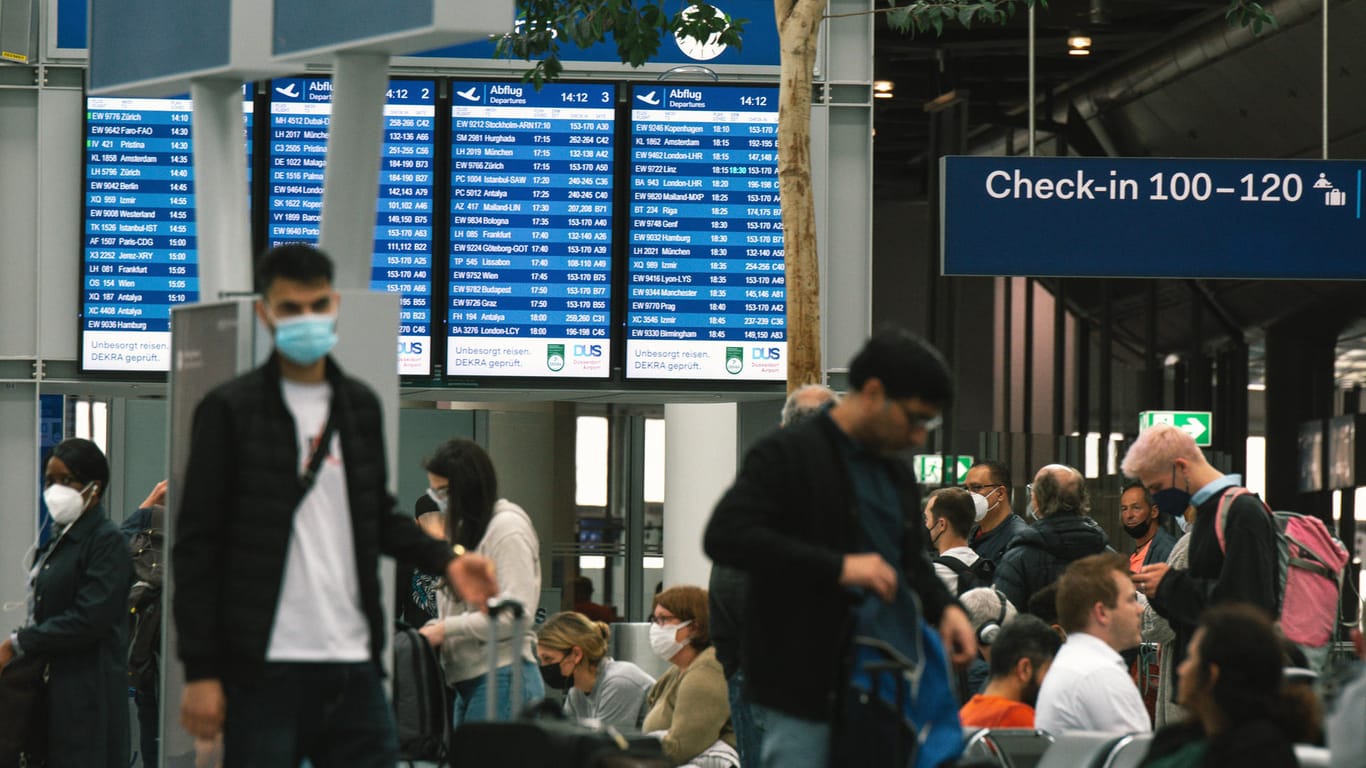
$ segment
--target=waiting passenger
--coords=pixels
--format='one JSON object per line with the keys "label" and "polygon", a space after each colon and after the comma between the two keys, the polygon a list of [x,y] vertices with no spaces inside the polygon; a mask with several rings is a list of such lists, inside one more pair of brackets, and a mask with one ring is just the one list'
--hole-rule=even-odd
{"label": "waiting passenger", "polygon": [[1024,614],[1007,621],[991,644],[990,679],[984,691],[972,697],[959,713],[964,727],[999,728],[1035,728],[1035,708],[1042,683],[1061,645],[1060,637],[1048,624],[1036,617]]}
{"label": "waiting passenger", "polygon": [[632,662],[615,660],[607,655],[612,628],[605,623],[593,621],[579,612],[555,613],[543,623],[537,633],[537,655],[541,665],[541,676],[548,689],[567,690],[564,705],[565,714],[578,719],[594,719],[622,730],[639,730],[648,709],[647,695],[656,680]]}
{"label": "waiting passenger", "polygon": [[594,585],[589,577],[581,575],[573,579],[573,587],[574,601],[573,610],[594,621],[598,621],[609,624],[623,620],[617,614],[614,607],[593,602]]}
{"label": "waiting passenger", "polygon": [[992,647],[1002,627],[1017,616],[1017,610],[1002,593],[992,587],[971,589],[960,596],[959,600],[968,616],[977,640],[978,654],[960,675],[960,702],[965,703],[972,696],[984,690],[990,677],[990,664],[992,657]]}
{"label": "waiting passenger", "polygon": [[[466,439],[452,439],[441,445],[425,463],[431,488],[446,516],[447,540],[492,559],[502,593],[522,603],[529,615],[534,615],[539,599],[541,582],[539,541],[529,516],[521,507],[498,495],[496,474],[489,456],[478,444]],[[442,649],[442,663],[447,683],[456,689],[453,724],[486,719],[487,679],[491,630],[487,614],[476,604],[464,602],[448,586],[439,597],[440,617],[420,629],[429,642]],[[511,719],[512,664],[522,664],[522,698],[527,703],[545,696],[535,653],[535,636],[529,629],[524,637],[510,638],[511,616],[499,617],[497,665],[497,720]]]}
{"label": "waiting passenger", "polygon": [[1059,623],[1057,602],[1058,583],[1055,581],[1032,594],[1026,612],[1039,618],[1051,626],[1064,642],[1068,636]]}
{"label": "waiting passenger", "polygon": [[1084,476],[1074,467],[1053,463],[1039,470],[1031,487],[1031,501],[1040,521],[1018,536],[998,562],[994,584],[1017,606],[1029,604],[1029,598],[1034,592],[1056,580],[1068,564],[1083,557],[1104,551],[1108,545],[1108,539],[1103,529],[1090,517],[1090,499]]}
{"label": "waiting passenger", "polygon": [[929,495],[924,514],[924,519],[930,541],[937,554],[933,559],[935,572],[952,594],[961,595],[974,588],[991,586],[992,566],[989,561],[979,566],[980,556],[967,545],[967,536],[974,522],[977,506],[975,502],[983,497],[958,488],[937,489]]}
{"label": "waiting passenger", "polygon": [[1028,523],[1013,511],[1011,504],[1011,485],[1009,468],[1002,462],[994,460],[982,460],[972,465],[965,476],[964,489],[984,497],[987,503],[986,515],[973,526],[968,537],[970,546],[980,556],[998,564],[1005,552],[1021,534],[1029,529]]}
{"label": "waiting passenger", "polygon": [[739,760],[735,747],[735,734],[730,719],[727,686],[723,670],[710,643],[708,616],[708,596],[706,590],[693,586],[677,586],[664,590],[655,596],[651,619],[650,641],[653,652],[673,666],[659,679],[648,695],[649,708],[642,729],[661,738],[665,755],[674,765],[738,766]]}
{"label": "waiting passenger", "polygon": [[1146,706],[1119,653],[1140,644],[1142,607],[1129,576],[1127,558],[1112,551],[1080,559],[1069,566],[1059,581],[1057,604],[1060,621],[1068,636],[1040,690],[1035,726],[1056,734],[1077,731],[1094,731],[1127,733],[1152,731]]}
{"label": "waiting passenger", "polygon": [[1206,612],[1195,631],[1179,671],[1177,701],[1191,712],[1195,719],[1163,728],[1155,736],[1142,766],[1153,768],[1240,768],[1251,765],[1260,768],[1288,768],[1298,765],[1291,740],[1285,729],[1285,701],[1282,694],[1282,657],[1281,642],[1269,617],[1258,608],[1244,604],[1221,605]]}
{"label": "waiting passenger", "polygon": [[1134,550],[1130,557],[1130,572],[1139,572],[1143,566],[1167,561],[1176,539],[1160,525],[1160,513],[1143,484],[1135,481],[1125,486],[1120,496],[1120,512],[1122,524],[1127,535],[1135,540]]}

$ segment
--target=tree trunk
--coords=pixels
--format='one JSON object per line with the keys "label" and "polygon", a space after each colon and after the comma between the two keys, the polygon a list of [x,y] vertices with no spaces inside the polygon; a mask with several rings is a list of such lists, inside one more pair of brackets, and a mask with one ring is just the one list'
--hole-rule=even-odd
{"label": "tree trunk", "polygon": [[778,167],[785,254],[785,271],[787,354],[787,387],[789,392],[807,383],[821,383],[822,377],[820,322],[820,285],[811,166],[810,133],[813,77],[818,31],[828,0],[775,0],[775,12],[781,52],[778,137]]}

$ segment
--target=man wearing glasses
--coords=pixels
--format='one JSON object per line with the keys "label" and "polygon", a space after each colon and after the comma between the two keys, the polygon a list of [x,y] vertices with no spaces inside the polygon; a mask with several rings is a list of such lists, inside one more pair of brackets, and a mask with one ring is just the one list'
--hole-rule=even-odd
{"label": "man wearing glasses", "polygon": [[1011,504],[1010,471],[1004,463],[992,459],[975,462],[969,469],[965,478],[964,489],[983,496],[987,503],[987,514],[970,530],[967,543],[978,556],[999,564],[1001,557],[1019,535],[1029,529],[1027,522],[1014,513]]}
{"label": "man wearing glasses", "polygon": [[759,766],[826,766],[842,700],[842,664],[849,649],[850,632],[886,641],[894,647],[918,630],[920,617],[937,626],[951,661],[965,664],[977,650],[968,618],[936,576],[926,555],[926,530],[921,522],[918,490],[907,465],[894,454],[924,445],[952,394],[951,374],[939,353],[922,339],[901,329],[876,332],[849,365],[849,392],[837,404],[804,423],[773,432],[748,453],[735,482],[716,507],[703,540],[707,554],[718,563],[744,570],[751,580],[741,663],[746,679],[746,697],[766,721]]}

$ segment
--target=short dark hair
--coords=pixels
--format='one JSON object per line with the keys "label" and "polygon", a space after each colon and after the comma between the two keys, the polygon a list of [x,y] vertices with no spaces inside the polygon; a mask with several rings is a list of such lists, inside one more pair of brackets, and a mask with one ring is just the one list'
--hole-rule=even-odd
{"label": "short dark hair", "polygon": [[264,295],[277,279],[286,279],[305,284],[333,281],[334,269],[331,259],[317,247],[303,243],[287,243],[268,250],[259,259],[256,269],[256,291]]}
{"label": "short dark hair", "polygon": [[1142,491],[1145,505],[1151,508],[1154,504],[1151,494],[1146,487],[1140,482],[1135,480],[1125,483],[1120,490],[1120,494],[1121,500],[1123,495],[1131,490],[1136,489]]}
{"label": "short dark hair", "polygon": [[889,399],[917,398],[932,406],[943,408],[951,402],[954,388],[952,375],[943,357],[927,340],[904,329],[893,327],[884,327],[873,334],[851,361],[849,367],[849,382],[852,390],[862,390],[869,380],[875,378],[881,382]]}
{"label": "short dark hair", "polygon": [[991,646],[990,674],[994,678],[1009,677],[1021,658],[1029,658],[1036,669],[1055,657],[1063,641],[1048,623],[1034,615],[1020,614],[1004,624]]}
{"label": "short dark hair", "polygon": [[1194,673],[1199,681],[1209,681],[1209,667],[1218,666],[1219,672],[1211,690],[1212,701],[1231,725],[1239,725],[1261,717],[1276,719],[1282,714],[1282,644],[1270,617],[1261,609],[1249,604],[1231,603],[1210,608],[1201,617],[1199,628],[1204,630],[1198,649],[1199,663]]}
{"label": "short dark hair", "polygon": [[959,536],[964,538],[968,536],[975,521],[975,505],[970,493],[960,488],[948,487],[933,491],[928,498],[935,500],[929,511],[931,517],[937,519],[946,519],[951,529]]}
{"label": "short dark hair", "polygon": [[447,497],[449,501],[447,516],[447,539],[471,550],[477,547],[488,526],[498,494],[496,473],[486,452],[476,442],[463,438],[455,438],[447,441],[438,447],[435,453],[424,461],[426,471],[448,480]]}
{"label": "short dark hair", "polygon": [[110,475],[109,465],[106,456],[96,444],[86,439],[72,437],[64,440],[53,448],[49,458],[56,458],[66,465],[73,478],[86,484],[98,482],[100,498],[108,498],[108,491]]}
{"label": "short dark hair", "polygon": [[1069,634],[1086,629],[1091,611],[1097,602],[1111,608],[1118,607],[1120,594],[1110,574],[1114,572],[1128,575],[1129,559],[1112,551],[1086,556],[1071,563],[1058,581],[1057,606],[1060,627]]}
{"label": "short dark hair", "polygon": [[1011,481],[1009,468],[1002,461],[991,459],[983,459],[975,462],[969,467],[969,471],[979,467],[985,467],[989,470],[992,482],[1004,486],[1008,493],[1011,489]]}

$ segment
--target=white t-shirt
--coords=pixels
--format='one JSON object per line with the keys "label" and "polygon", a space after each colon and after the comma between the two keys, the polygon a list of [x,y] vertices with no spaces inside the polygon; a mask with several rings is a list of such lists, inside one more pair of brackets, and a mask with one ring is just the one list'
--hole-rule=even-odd
{"label": "white t-shirt", "polygon": [[[267,654],[268,661],[365,661],[370,658],[369,627],[361,607],[353,534],[339,434],[334,433],[327,458],[321,464],[315,482],[295,513],[283,580]],[[325,426],[332,396],[329,383],[307,384],[283,380],[281,393],[294,420],[299,460],[298,473],[302,475]]]}
{"label": "white t-shirt", "polygon": [[[959,577],[956,571],[941,563],[933,563],[936,574],[948,589],[951,594],[958,594],[958,587]],[[956,558],[965,565],[971,567],[980,559],[979,555],[969,547],[963,546],[947,549],[939,556]]]}
{"label": "white t-shirt", "polygon": [[1100,638],[1080,632],[1069,634],[1045,676],[1037,700],[1035,727],[1056,735],[1076,731],[1135,733],[1151,732],[1152,728],[1144,702],[1120,655]]}

